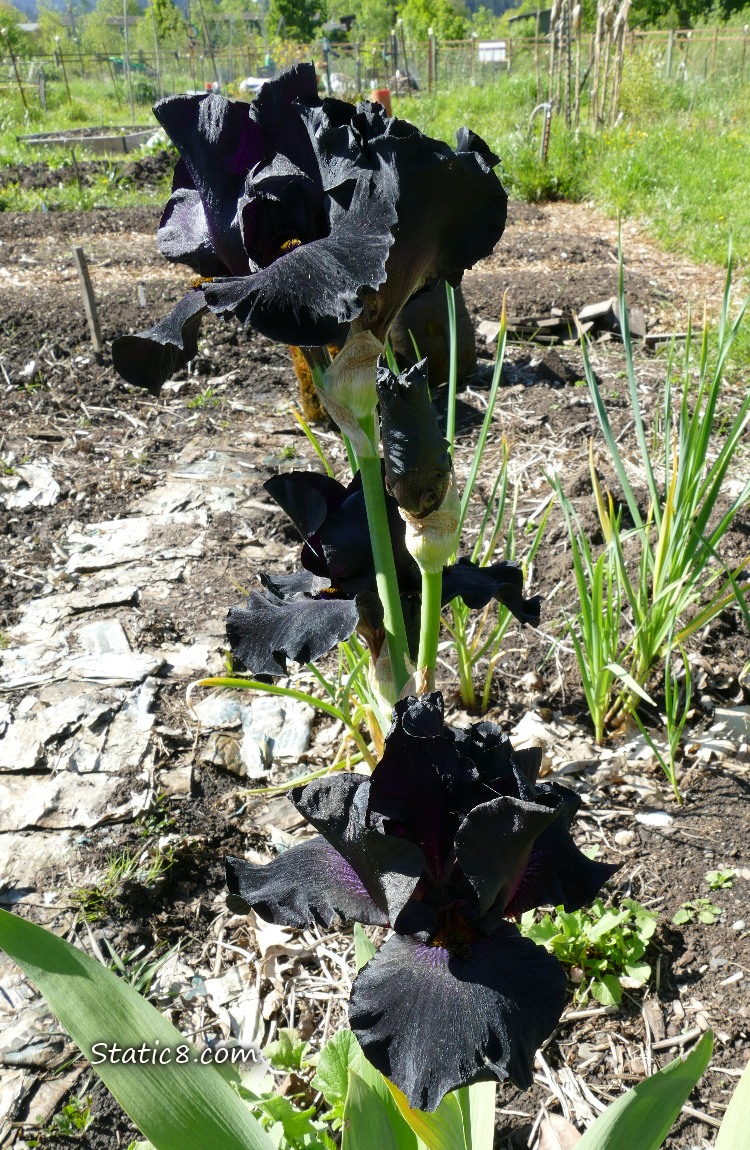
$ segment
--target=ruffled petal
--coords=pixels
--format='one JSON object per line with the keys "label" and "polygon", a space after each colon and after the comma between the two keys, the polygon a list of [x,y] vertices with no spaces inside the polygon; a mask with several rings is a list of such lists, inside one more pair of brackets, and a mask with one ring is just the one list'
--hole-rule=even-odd
{"label": "ruffled petal", "polygon": [[532,802],[506,796],[501,796],[474,808],[463,821],[456,835],[456,858],[463,872],[472,884],[477,896],[476,913],[472,907],[472,917],[481,918],[494,908],[500,916],[515,892],[525,871],[536,840],[559,816],[563,801],[555,795],[547,794]]}
{"label": "ruffled petal", "polygon": [[162,386],[173,374],[197,355],[197,343],[201,320],[207,309],[202,291],[195,290],[187,294],[170,313],[152,327],[140,333],[120,337],[114,340],[112,346],[113,363],[116,370],[128,383],[145,388],[153,395],[158,395]]}
{"label": "ruffled petal", "polygon": [[229,274],[229,270],[214,249],[203,204],[197,191],[187,187],[180,187],[172,193],[162,217],[157,237],[160,252],[169,260],[186,264],[203,277],[225,276]]}
{"label": "ruffled petal", "polygon": [[225,859],[227,884],[231,893],[226,903],[234,913],[245,914],[252,908],[266,921],[300,928],[316,923],[328,929],[336,919],[373,925],[387,925],[387,919],[371,898],[355,871],[337,851],[321,836],[292,847],[268,865],[257,865],[231,856]]}
{"label": "ruffled petal", "polygon": [[411,1106],[432,1112],[448,1091],[482,1080],[509,1078],[524,1089],[533,1083],[533,1054],[554,1029],[563,1010],[566,980],[561,964],[540,947],[521,936],[515,927],[504,922],[490,937],[472,941],[460,958],[444,948],[393,935],[357,976],[350,1001],[349,1020],[367,1058],[405,1094]]}
{"label": "ruffled petal", "polygon": [[177,95],[158,101],[153,112],[176,146],[203,205],[212,247],[232,275],[245,275],[251,268],[245,249],[240,222],[237,217],[238,202],[244,193],[246,174],[265,157],[267,146],[264,134],[250,115],[250,105],[242,101],[230,101],[215,92],[204,95]]}
{"label": "ruffled petal", "polygon": [[442,597],[444,604],[459,596],[470,609],[482,609],[494,598],[506,606],[518,620],[536,627],[540,620],[541,597],[537,595],[527,599],[523,597],[523,572],[518,565],[505,561],[481,567],[464,558],[460,558],[456,564],[444,569]]}
{"label": "ruffled petal", "polygon": [[285,601],[268,597],[259,592],[250,592],[246,607],[231,607],[228,613],[226,625],[227,635],[233,656],[240,659],[252,674],[285,675],[287,659],[302,663],[313,662],[352,634],[358,622],[357,602],[333,598],[312,599],[301,598]]}
{"label": "ruffled petal", "polygon": [[300,812],[352,866],[377,905],[386,913],[388,923],[394,923],[413,893],[424,867],[424,857],[418,847],[403,839],[369,829],[366,825],[366,813],[370,781],[361,776],[339,775],[315,780],[302,789],[293,791],[290,797]]}
{"label": "ruffled petal", "polygon": [[542,906],[563,906],[566,911],[575,911],[590,903],[598,893],[603,884],[619,869],[619,864],[608,864],[591,860],[580,851],[573,840],[569,828],[580,805],[580,799],[575,793],[557,784],[543,784],[538,787],[538,798],[555,797],[561,804],[561,816],[539,835],[532,848],[524,874],[513,897],[505,909],[505,915],[516,917],[530,909]]}
{"label": "ruffled petal", "polygon": [[312,242],[292,247],[268,266],[247,277],[216,282],[206,286],[206,298],[210,308],[219,314],[231,313],[274,341],[303,346],[325,345],[342,340],[348,324],[361,313],[363,292],[375,289],[384,282],[386,261],[393,239],[391,228],[396,219],[393,203],[376,193],[369,176],[359,176],[348,206],[343,206],[331,197],[329,208],[329,234]]}

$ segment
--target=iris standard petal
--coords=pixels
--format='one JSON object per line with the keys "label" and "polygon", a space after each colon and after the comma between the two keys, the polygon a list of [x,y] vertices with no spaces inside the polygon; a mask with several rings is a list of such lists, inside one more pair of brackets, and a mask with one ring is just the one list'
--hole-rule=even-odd
{"label": "iris standard petal", "polygon": [[328,512],[339,507],[345,501],[349,488],[330,477],[317,471],[282,473],[272,477],[263,484],[264,488],[291,519],[303,539],[317,532],[324,522]]}
{"label": "iris standard petal", "polygon": [[[189,187],[178,187],[172,194],[163,213],[156,240],[163,256],[171,261],[185,263],[203,277],[231,274],[229,270],[214,249],[203,204],[197,191]],[[179,160],[178,167],[183,163]]]}
{"label": "iris standard petal", "polygon": [[619,864],[608,864],[589,859],[576,845],[570,833],[570,825],[580,805],[580,798],[573,792],[556,784],[543,784],[538,787],[538,795],[541,800],[545,795],[557,798],[561,803],[561,814],[535,841],[523,876],[513,897],[505,909],[506,915],[515,917],[530,909],[540,906],[563,906],[566,911],[575,911],[591,902],[604,884],[619,868]]}
{"label": "iris standard petal", "polygon": [[367,143],[367,154],[377,160],[384,178],[391,179],[394,172],[398,183],[398,225],[396,239],[388,259],[386,284],[378,294],[377,305],[368,311],[368,324],[375,335],[382,339],[401,308],[416,291],[438,279],[445,279],[453,286],[457,286],[465,270],[490,253],[503,233],[507,215],[507,194],[487,163],[489,148],[476,136],[463,138],[467,149],[455,154],[450,147],[414,131],[402,134],[391,132]]}
{"label": "iris standard petal", "polygon": [[348,324],[361,313],[363,292],[373,290],[384,282],[386,261],[393,239],[391,228],[396,219],[393,203],[376,192],[369,175],[358,177],[348,207],[343,207],[331,197],[329,220],[330,234],[311,242],[292,246],[272,263],[254,274],[237,279],[220,280],[206,286],[206,298],[211,309],[219,314],[231,313],[273,340],[301,346],[327,345],[341,340]]}
{"label": "iris standard petal", "polygon": [[482,609],[494,598],[506,606],[517,619],[532,626],[538,626],[540,619],[541,597],[537,595],[527,599],[523,597],[523,571],[518,565],[505,561],[481,567],[464,558],[460,558],[453,566],[444,568],[442,598],[444,604],[459,596],[470,609]]}
{"label": "iris standard petal", "polygon": [[403,509],[418,518],[423,518],[441,505],[448,491],[452,466],[448,443],[439,429],[437,412],[430,400],[427,379],[427,361],[423,359],[413,367],[396,376],[383,364],[377,368],[377,390],[387,488]]}
{"label": "iris standard petal", "polygon": [[447,949],[396,935],[391,937],[359,973],[354,984],[349,1007],[350,1024],[369,1061],[403,1091],[412,1107],[433,1111],[447,1092],[480,1080],[509,1078],[523,1089],[533,1082],[533,1059],[535,1051],[552,1032],[563,1010],[566,979],[560,963],[542,948],[523,938],[514,926],[503,922],[490,937],[469,942],[461,955],[451,955]]}
{"label": "iris standard petal", "polygon": [[240,659],[252,674],[285,675],[287,659],[306,664],[319,658],[352,634],[356,627],[358,618],[356,602],[337,598],[277,600],[255,591],[250,593],[245,607],[231,607],[227,616],[226,629],[233,656]]}
{"label": "iris standard petal", "polygon": [[493,908],[502,913],[521,882],[536,840],[560,815],[563,801],[555,795],[545,794],[533,802],[507,796],[501,796],[474,808],[463,821],[456,834],[455,845],[457,861],[477,894],[476,919],[481,918]]}
{"label": "iris standard petal", "polygon": [[225,858],[227,884],[230,892],[227,905],[234,913],[245,914],[252,908],[266,921],[301,928],[317,923],[328,929],[336,918],[372,925],[387,925],[386,917],[373,901],[356,873],[346,860],[322,837],[316,837],[286,851],[269,864],[257,865],[235,857]]}
{"label": "iris standard petal", "polygon": [[145,388],[153,395],[158,395],[162,385],[177,371],[196,356],[200,322],[207,309],[202,291],[195,290],[188,293],[167,315],[151,328],[136,334],[118,337],[112,344],[113,363],[116,370],[128,383]]}
{"label": "iris standard petal", "polygon": [[249,113],[250,107],[245,101],[231,101],[216,93],[202,95],[177,95],[158,101],[154,108],[154,114],[175,144],[202,202],[213,249],[232,275],[245,275],[250,269],[237,210],[239,201],[244,192],[246,175],[265,155],[267,147],[264,135]]}
{"label": "iris standard petal", "polygon": [[352,866],[376,903],[386,914],[388,923],[394,923],[413,893],[424,867],[424,856],[417,846],[404,839],[370,830],[365,823],[370,781],[361,776],[339,775],[313,781],[304,788],[292,792],[290,797],[299,811]]}

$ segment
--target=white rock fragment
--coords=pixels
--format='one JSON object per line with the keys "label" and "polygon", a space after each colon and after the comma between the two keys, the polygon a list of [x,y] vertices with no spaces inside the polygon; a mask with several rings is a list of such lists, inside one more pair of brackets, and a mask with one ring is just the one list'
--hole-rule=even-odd
{"label": "white rock fragment", "polygon": [[52,507],[60,498],[60,487],[50,470],[40,464],[29,463],[18,466],[12,475],[0,478],[0,503],[8,510],[18,510],[30,507]]}
{"label": "white rock fragment", "polygon": [[673,817],[664,811],[646,811],[636,813],[635,817],[636,821],[643,825],[656,828],[663,828],[671,825],[674,821]]}

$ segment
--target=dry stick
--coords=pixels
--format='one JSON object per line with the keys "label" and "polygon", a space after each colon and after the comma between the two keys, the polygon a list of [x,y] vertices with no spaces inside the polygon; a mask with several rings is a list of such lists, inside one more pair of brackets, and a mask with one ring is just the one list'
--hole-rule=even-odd
{"label": "dry stick", "polygon": [[73,246],[72,253],[79,279],[84,306],[94,352],[99,356],[102,346],[102,341],[96,301],[89,274],[87,262],[82,247]]}
{"label": "dry stick", "polygon": [[0,34],[5,41],[10,55],[17,83],[21,97],[27,116],[29,116],[29,110],[18,69],[15,55],[6,28],[1,28]]}
{"label": "dry stick", "polygon": [[160,97],[164,95],[161,67],[160,53],[156,19],[154,8],[153,0],[151,0],[150,8],[155,52],[155,57],[157,76],[157,84]]}
{"label": "dry stick", "polygon": [[597,16],[595,36],[593,51],[593,58],[594,74],[592,84],[591,101],[594,123],[595,128],[598,122],[599,91],[601,58],[601,44],[603,25],[603,6],[600,1],[597,11]]}
{"label": "dry stick", "polygon": [[573,115],[574,125],[577,130],[580,120],[580,97],[581,43],[582,38],[581,33],[582,11],[580,2],[573,8],[572,20],[573,26],[572,30],[576,40],[575,90]]}
{"label": "dry stick", "polygon": [[550,33],[549,37],[550,49],[549,73],[548,100],[554,102],[555,51],[556,31],[557,9],[557,3],[553,0],[553,4],[550,17]]}

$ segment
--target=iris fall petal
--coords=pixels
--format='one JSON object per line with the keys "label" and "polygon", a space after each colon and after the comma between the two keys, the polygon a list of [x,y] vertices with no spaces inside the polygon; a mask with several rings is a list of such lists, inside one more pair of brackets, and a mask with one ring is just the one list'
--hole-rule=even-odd
{"label": "iris fall petal", "polygon": [[559,962],[542,948],[523,938],[514,926],[503,922],[490,937],[467,941],[461,955],[452,955],[443,946],[426,944],[409,937],[392,936],[361,971],[354,982],[349,1011],[350,1024],[368,1059],[403,1091],[412,1107],[434,1111],[447,1091],[482,1080],[509,1078],[522,1089],[532,1085],[534,1053],[556,1026],[564,1005],[565,976]]}

